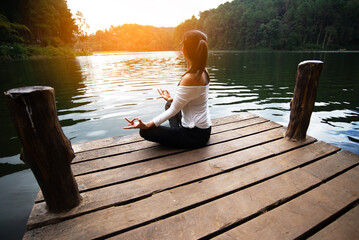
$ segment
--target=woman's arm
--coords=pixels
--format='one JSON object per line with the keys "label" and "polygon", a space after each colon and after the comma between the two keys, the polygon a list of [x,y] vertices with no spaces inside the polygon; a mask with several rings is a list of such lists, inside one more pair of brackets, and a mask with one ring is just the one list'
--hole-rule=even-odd
{"label": "woman's arm", "polygon": [[162,123],[166,121],[170,118],[175,115],[185,107],[187,103],[197,96],[197,89],[193,88],[186,88],[182,86],[178,86],[176,92],[176,94],[171,105],[167,110],[156,117],[152,120],[154,122],[155,126],[159,126]]}

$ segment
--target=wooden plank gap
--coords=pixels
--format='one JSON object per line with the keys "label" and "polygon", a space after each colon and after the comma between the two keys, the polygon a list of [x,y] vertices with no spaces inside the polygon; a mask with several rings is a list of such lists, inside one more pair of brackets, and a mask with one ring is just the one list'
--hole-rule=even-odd
{"label": "wooden plank gap", "polygon": [[[219,195],[234,189],[243,189],[243,186],[246,186],[263,178],[273,175],[286,169],[290,166],[296,166],[301,163],[310,160],[315,155],[321,155],[329,149],[333,149],[330,144],[318,143],[308,146],[308,149],[302,153],[302,157],[300,159],[296,159],[298,155],[301,151],[293,154],[288,154],[283,158],[272,158],[259,164],[252,165],[226,174],[222,174],[215,177],[203,180],[199,180],[199,176],[193,177],[193,179],[197,179],[197,181],[192,181],[194,185],[174,184],[175,186],[183,185],[182,190],[194,187],[199,183],[209,185],[206,187],[214,187],[213,192],[214,190]],[[43,206],[38,205],[34,207],[31,215],[38,216],[34,219],[30,218],[33,224],[40,224],[38,220],[45,221],[49,218],[53,218],[49,215],[40,216],[45,213],[43,211]],[[141,194],[148,193],[155,197],[163,193],[158,190],[163,189],[169,189],[172,184],[168,185],[166,181],[166,184],[157,187],[151,191],[140,189]],[[241,176],[246,176],[247,174],[249,178],[236,182],[228,179],[237,179]],[[228,181],[222,188],[215,187],[214,185],[221,184],[223,180]],[[250,175],[247,173],[259,170],[258,174]],[[61,216],[57,215],[56,218],[60,219],[66,214],[70,215],[74,213],[66,213]],[[123,187],[117,189],[120,191],[125,190],[124,185]],[[96,202],[104,202],[105,200],[97,199]],[[289,145],[298,144],[292,142],[286,143]],[[82,206],[80,210],[85,211],[85,206]],[[263,151],[258,151],[263,153],[267,152],[264,148]],[[248,156],[248,158],[257,158],[254,156]],[[172,191],[177,191],[182,188],[177,188]],[[91,206],[92,211],[97,207]],[[172,174],[175,175],[181,174],[180,172]],[[185,168],[183,172],[189,172]],[[283,163],[283,161],[287,162],[289,165]],[[107,204],[117,204],[112,202]],[[133,189],[133,185],[131,184],[132,187],[129,189]],[[239,156],[243,156],[242,152]],[[318,151],[320,148],[323,151]],[[132,200],[135,196],[135,195],[132,196]],[[154,184],[148,183],[152,186]],[[138,189],[134,190],[138,192]],[[113,192],[117,194],[117,191]],[[99,196],[103,196],[101,193]],[[117,196],[116,199],[120,199]],[[317,151],[312,151],[316,149]],[[251,151],[247,153],[253,152]],[[161,180],[159,179],[155,181]]]}
{"label": "wooden plank gap", "polygon": [[[223,158],[226,155],[232,155],[236,153],[237,157],[242,153],[253,151],[258,151],[257,148],[261,149],[262,148],[268,149],[261,159],[272,157],[289,151],[297,149],[301,146],[306,146],[317,141],[313,138],[308,138],[305,142],[295,143],[288,142],[279,135],[274,136],[264,143],[262,138],[262,144],[255,146],[252,144],[240,145],[233,143],[232,152],[230,149],[226,150],[220,147],[221,150],[227,153],[220,157],[217,150],[210,152],[211,148],[205,151],[205,155],[199,150],[191,151],[189,156],[179,156],[175,159],[168,158],[160,160],[159,158],[151,161],[135,164],[137,165],[131,165],[120,168],[115,168],[104,172],[101,171],[94,175],[85,175],[77,177],[77,180],[79,184],[91,182],[95,179],[101,179],[101,181],[112,176],[129,175],[125,179],[133,179],[137,177],[140,172],[144,178],[150,174],[143,174],[143,172],[152,173],[164,172],[162,170],[170,171],[171,170],[176,169],[194,164],[198,164],[199,162],[206,161],[213,162],[212,160]],[[199,153],[201,156],[192,158],[193,156],[197,156]],[[187,160],[184,161],[180,160],[183,158]],[[92,177],[87,179],[87,176]],[[204,160],[197,160],[201,158]],[[133,171],[135,175],[131,174]]]}
{"label": "wooden plank gap", "polygon": [[[121,181],[116,182],[108,185],[103,185],[99,187],[98,188],[104,187],[116,184],[120,184],[126,182],[131,181],[150,176],[177,169],[189,166],[203,162],[220,157],[221,157],[252,148],[258,146],[265,144],[282,139],[282,137],[278,137],[273,139],[256,144],[242,148],[220,154],[193,162],[173,167],[171,167],[158,171],[153,172],[136,177],[131,178]],[[134,163],[115,166],[92,171],[81,174],[74,175],[77,177],[82,176],[83,176],[108,170],[116,169],[148,161],[158,159],[158,157],[154,157],[156,158],[147,159]],[[281,152],[283,153],[305,146],[314,142],[309,142],[305,144],[304,145],[295,147],[284,152]],[[273,154],[267,156],[262,159],[258,159],[258,161],[264,160],[264,159],[276,156],[277,155],[282,153]],[[96,189],[97,188],[91,188],[93,189],[87,189],[80,192],[84,192]],[[174,155],[175,154],[170,154],[172,155],[165,155],[160,157],[166,157]],[[242,166],[245,166],[252,163],[247,163],[249,164],[245,164]],[[184,153],[182,152],[178,152],[180,153],[175,153],[177,154]],[[232,171],[230,170],[225,170],[228,171]],[[252,162],[253,163],[256,161]]]}
{"label": "wooden plank gap", "polygon": [[[140,149],[126,152],[115,154],[111,154],[103,156],[101,156],[93,158],[86,159],[72,163],[72,165],[74,165],[80,163],[84,163],[92,161],[94,161],[105,158],[109,158],[127,154],[129,154],[140,151],[144,151],[157,148],[162,148],[170,150],[168,151],[170,152],[161,156],[167,156],[175,154],[177,154],[191,150],[192,149],[174,149],[163,146],[156,145],[156,146]],[[153,159],[158,157],[153,157],[146,159]],[[131,164],[130,162],[129,164]]]}
{"label": "wooden plank gap", "polygon": [[[278,138],[270,140],[251,146],[229,152],[212,157],[211,157],[191,163],[182,165],[177,167],[170,168],[155,172],[148,174],[135,177],[120,181],[110,183],[95,187],[80,190],[80,193],[83,193],[96,190],[102,188],[125,183],[160,174],[170,171],[193,165],[204,162],[221,157],[224,157],[228,155],[232,154],[258,146],[272,142],[280,139],[283,137],[278,137]],[[152,195],[175,188],[194,183],[195,182],[202,181],[208,178],[210,178],[218,175],[227,173],[240,168],[262,161],[275,156],[275,154],[271,154],[267,156],[251,162],[249,162],[239,166],[223,170],[220,172],[201,178],[168,188],[155,190],[151,195]],[[102,172],[103,170],[102,170],[92,172],[90,173]],[[44,200],[39,200],[39,201],[34,203],[40,203]],[[87,174],[85,174],[79,176],[88,175]],[[106,169],[111,170],[112,168]],[[116,168],[118,167],[113,167]],[[113,205],[116,206],[118,205]]]}
{"label": "wooden plank gap", "polygon": [[[125,151],[116,153],[103,155],[99,156],[81,159],[79,160],[75,158],[72,164],[76,164],[81,163],[92,161],[104,158],[112,157],[126,154],[130,154],[139,151],[147,150],[153,148],[158,148],[159,146],[159,144],[154,143],[154,146],[146,147],[139,149]],[[146,142],[144,141],[146,140],[142,141],[140,142]],[[183,150],[181,151],[186,151],[184,150]],[[88,152],[90,152],[89,150]]]}
{"label": "wooden plank gap", "polygon": [[345,240],[359,239],[359,228],[358,230],[359,222],[359,205],[356,206],[327,226],[323,229],[308,238],[311,240],[321,239],[334,240],[338,239]]}
{"label": "wooden plank gap", "polygon": [[293,239],[297,240],[306,239],[307,239],[311,237],[329,225],[337,220],[342,216],[347,213],[354,208],[359,205],[359,198],[358,198],[337,212],[330,216],[326,219],[321,222],[320,222],[312,228],[305,232],[301,235]]}
{"label": "wooden plank gap", "polygon": [[144,141],[143,140],[137,133],[135,134],[118,136],[114,137],[111,137],[103,139],[94,140],[78,143],[76,143],[72,144],[73,148],[76,153],[79,152],[85,152],[90,150],[90,151],[96,148],[100,149],[107,146],[111,147],[120,144],[128,144],[132,142]]}
{"label": "wooden plank gap", "polygon": [[[139,139],[135,141],[129,142],[131,143],[125,142],[121,143],[112,145],[99,147],[95,147],[91,149],[87,149],[82,151],[75,151],[76,154],[80,154],[82,153],[94,151],[102,149],[106,149],[114,147],[117,147],[130,144],[133,144],[145,141],[145,140],[141,138],[142,139]],[[76,150],[76,144],[73,144],[73,146]]]}
{"label": "wooden plank gap", "polygon": [[[200,238],[201,239],[209,239],[217,236],[227,231],[251,220],[284,204],[301,196],[315,189],[324,184],[326,179],[322,180],[313,176],[309,175],[307,177],[318,179],[312,185],[290,196],[282,198],[260,209],[256,212],[248,216],[232,222],[234,224],[226,224],[221,227],[218,231],[213,232],[210,234]],[[281,178],[285,175],[292,174],[295,172],[299,172],[306,173],[301,167],[290,172],[272,179],[260,184],[267,184],[275,179]],[[121,239],[122,236],[117,236],[112,239]],[[191,232],[191,229],[186,229],[190,232]],[[331,178],[330,174],[327,179]],[[328,162],[324,162],[325,165]],[[203,206],[197,206],[201,208]],[[198,211],[199,213],[204,211]],[[157,221],[153,221],[154,224]],[[257,186],[253,186],[253,188]],[[246,191],[248,190],[243,190]]]}
{"label": "wooden plank gap", "polygon": [[[99,149],[107,147],[111,147],[120,145],[124,145],[132,143],[144,141],[136,132],[135,134],[118,136],[84,142],[79,143],[75,143],[72,145],[75,152],[78,153],[89,151],[95,149]],[[212,119],[213,125],[218,125],[218,126],[226,124],[233,122],[239,122],[255,118],[260,118],[257,115],[247,112],[246,113],[238,114],[230,116],[219,118]]]}
{"label": "wooden plank gap", "polygon": [[[104,184],[97,187],[88,188],[80,191],[81,193],[98,189],[110,186],[124,183],[141,179],[142,178],[148,177],[164,173],[170,171],[202,163],[203,162],[209,161],[224,157],[238,153],[258,147],[264,146],[271,143],[282,139],[282,137],[277,137],[260,143],[241,148],[221,154],[218,154],[214,156],[205,158],[201,160],[199,160],[186,164],[184,164],[174,167],[167,168],[159,171],[154,171],[148,174],[143,174],[143,175],[130,178],[120,181],[115,181],[108,184]],[[255,160],[250,161],[242,164],[235,167],[224,169],[222,168],[220,173],[216,174],[208,175],[207,178],[232,171],[253,164],[257,163],[261,161],[287,153],[287,152],[295,150],[316,142],[316,139],[310,138],[305,142],[301,143],[301,145],[295,145],[288,147],[288,149],[277,151],[279,152],[270,152],[266,155]],[[117,175],[112,173],[107,175]],[[86,176],[86,174],[82,176]],[[205,179],[206,178],[201,179],[201,180]],[[81,183],[82,181],[78,182]]]}
{"label": "wooden plank gap", "polygon": [[255,115],[255,116],[244,119],[230,121],[221,123],[213,123],[213,119],[212,122],[213,126],[221,126],[229,124],[237,123],[245,121],[252,120],[257,118],[261,118],[259,116]]}
{"label": "wooden plank gap", "polygon": [[[272,124],[274,125],[265,129],[261,129],[261,130],[249,133],[226,139],[219,141],[218,141],[214,143],[208,142],[210,143],[205,146],[210,146],[215,144],[228,142],[234,140],[258,134],[269,131],[274,129],[283,128],[284,130],[283,126],[271,121],[267,121],[260,124],[267,123]],[[231,131],[230,132],[238,130],[242,130],[240,129],[236,129]],[[253,127],[253,125],[251,126],[246,126],[249,127]],[[210,135],[212,136],[216,136],[216,134],[214,135]],[[259,124],[254,124],[257,125],[261,125]],[[211,137],[210,140],[211,142]]]}
{"label": "wooden plank gap", "polygon": [[[210,239],[220,235],[230,230],[239,226],[244,223],[249,221],[259,216],[264,213],[268,212],[306,193],[322,185],[345,173],[358,166],[359,163],[350,166],[338,172],[323,179],[319,182],[304,190],[295,194],[292,196],[278,200],[278,201],[264,208],[256,213],[241,220],[231,225],[226,226],[217,231],[200,238],[202,240],[206,239]],[[307,239],[315,234],[351,210],[359,205],[359,199],[357,199],[327,219],[318,224],[311,229],[304,233],[296,239]],[[277,177],[283,174],[287,174],[285,172],[277,174],[276,178]],[[306,169],[302,167],[297,168],[304,170]],[[325,158],[326,157],[322,157],[317,160]],[[304,165],[311,164],[309,163]],[[268,180],[268,179],[263,182]]]}
{"label": "wooden plank gap", "polygon": [[[213,135],[225,132],[241,129],[246,127],[250,127],[253,126],[267,122],[271,121],[270,120],[264,119],[261,121],[259,121],[255,123],[249,124],[244,126],[236,127],[230,129],[217,131],[215,131],[211,134]],[[257,118],[255,119],[259,119],[261,118]],[[227,125],[229,125],[228,123]]]}
{"label": "wooden plank gap", "polygon": [[[267,126],[263,129],[256,131],[258,130],[247,131],[247,133],[244,133],[237,136],[234,131],[234,136],[223,135],[225,137],[221,137],[218,135],[213,136],[215,137],[210,138],[209,143],[203,148],[219,144],[221,144],[230,141],[238,140],[238,139],[254,135],[263,133],[275,129],[282,128],[280,124],[276,124],[273,122],[266,122]],[[146,157],[142,159],[138,160],[134,160],[123,164],[117,164],[117,166],[125,166],[133,164],[136,164],[140,162],[152,160],[156,158],[169,156],[177,154],[180,154],[184,152],[192,151],[194,149],[180,149],[170,148],[163,146],[158,145],[152,148],[163,152],[150,157]],[[90,161],[103,161],[106,159],[119,156],[123,156],[123,154],[114,155],[107,157],[108,156],[100,157],[93,159],[83,160],[83,161],[74,163],[72,164],[82,163],[86,163]],[[131,153],[145,152],[146,148],[145,150],[135,151]],[[74,174],[75,176],[79,175],[75,170]],[[100,167],[103,169],[106,167]]]}
{"label": "wooden plank gap", "polygon": [[[239,150],[248,149],[248,146],[258,145],[259,146],[258,140],[263,143],[267,143],[272,141],[273,140],[277,140],[283,138],[281,132],[283,131],[282,128],[275,128],[270,130],[264,134],[253,135],[247,136],[249,142],[244,142],[244,145],[241,139],[243,138],[237,139],[236,138],[236,143],[235,145],[231,144],[231,145],[226,144],[221,147],[221,151],[225,150],[225,151],[233,153],[239,151]],[[198,152],[199,154],[206,153],[208,153],[202,149],[205,149],[203,148],[199,149],[198,149],[186,152],[193,156],[193,152]],[[38,203],[42,201],[43,199],[42,195],[40,191],[34,203]],[[87,189],[90,187],[80,187],[83,185],[77,180],[79,185],[80,191],[85,190],[83,189]],[[214,154],[218,157],[218,149]],[[258,139],[255,141],[251,141],[255,139]],[[213,147],[208,148],[211,150]],[[170,159],[173,156],[169,156]],[[93,180],[89,181],[93,183]],[[312,138],[308,139],[311,140]],[[255,144],[252,143],[254,142]],[[234,149],[236,150],[231,150]]]}
{"label": "wooden plank gap", "polygon": [[[127,154],[152,148],[164,147],[156,143],[146,141],[140,142],[145,147],[137,147],[131,143],[124,146],[125,150],[121,148],[113,147],[106,149],[98,149],[93,151],[89,151],[84,154],[77,154],[75,158],[72,162],[74,164],[79,163],[96,160],[104,158],[118,156],[123,154]],[[267,120],[263,121],[259,121],[252,123],[250,122],[237,128],[233,125],[231,128],[221,132],[212,134],[212,139],[221,138],[220,135],[224,135],[226,131],[236,132],[242,129],[250,129],[253,125],[258,124],[262,124],[269,123],[273,125],[272,127],[283,127],[275,122],[271,122]],[[169,152],[183,151],[189,149],[183,149],[167,148]],[[244,135],[240,135],[238,136],[233,136],[225,139],[226,141],[240,137],[246,136]],[[222,142],[223,141],[218,141],[212,142],[210,139],[207,145],[208,146]],[[261,120],[262,118],[257,117],[256,119]]]}
{"label": "wooden plank gap", "polygon": [[331,181],[323,182],[316,188],[266,213],[261,215],[255,219],[222,234],[214,239],[230,239],[234,236],[241,239],[245,236],[249,239],[256,239],[265,236],[272,239],[279,239],[283,238],[290,239],[307,239],[305,234],[311,235],[311,231],[316,232],[317,228],[325,227],[331,222],[335,220],[355,207],[359,202],[359,192],[357,186],[357,182],[359,175],[359,169],[356,167],[333,179]]}
{"label": "wooden plank gap", "polygon": [[[272,210],[308,192],[316,188],[322,184],[323,183],[319,182],[305,189],[290,196],[285,197],[281,199],[280,199],[273,203],[264,207],[256,212],[241,219],[231,224],[224,226],[217,231],[211,233],[198,239],[199,240],[204,240],[211,239],[220,235],[237,227],[258,217],[263,214]],[[281,174],[278,175],[278,176],[274,176],[276,177],[280,176]]]}

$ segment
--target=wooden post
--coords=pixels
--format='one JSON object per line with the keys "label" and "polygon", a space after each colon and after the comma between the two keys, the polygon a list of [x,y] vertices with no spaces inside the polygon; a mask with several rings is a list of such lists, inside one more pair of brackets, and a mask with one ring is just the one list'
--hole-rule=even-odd
{"label": "wooden post", "polygon": [[296,85],[294,91],[294,95],[291,104],[290,123],[289,121],[288,127],[284,136],[295,141],[300,141],[305,140],[307,130],[309,126],[311,116],[314,106],[317,92],[318,82],[323,66],[323,62],[311,60],[312,61],[307,61],[301,62],[298,66],[296,78]]}
{"label": "wooden post", "polygon": [[81,200],[76,182],[73,175],[70,165],[75,155],[70,142],[66,137],[63,132],[58,119],[56,106],[54,89],[50,87],[36,86],[32,87],[28,87],[12,89],[4,93],[12,116],[13,121],[23,147],[22,152],[22,158],[29,166],[34,174],[41,189],[49,210],[55,213],[68,210],[78,205]]}

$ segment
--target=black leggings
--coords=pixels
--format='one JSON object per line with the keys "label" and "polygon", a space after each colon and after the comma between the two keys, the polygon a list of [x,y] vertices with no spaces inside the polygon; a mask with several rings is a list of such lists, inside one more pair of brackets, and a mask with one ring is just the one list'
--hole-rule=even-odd
{"label": "black leggings", "polygon": [[[179,113],[170,119],[169,118],[170,127],[161,126],[148,129],[145,130],[141,129],[140,134],[145,140],[156,142],[166,146],[180,148],[197,148],[205,146],[209,139],[211,132],[211,127],[205,129],[197,128],[186,128],[181,126],[181,111]],[[172,102],[167,102],[165,108],[167,110]]]}

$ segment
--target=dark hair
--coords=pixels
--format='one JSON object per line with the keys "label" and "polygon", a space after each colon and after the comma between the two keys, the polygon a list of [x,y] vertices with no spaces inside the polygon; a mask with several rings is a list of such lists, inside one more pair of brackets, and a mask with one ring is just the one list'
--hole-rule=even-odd
{"label": "dark hair", "polygon": [[196,73],[198,78],[201,76],[205,69],[207,62],[208,56],[208,52],[207,35],[202,32],[198,30],[192,30],[187,32],[186,32],[183,37],[182,46],[183,44],[183,49],[186,53],[187,57],[191,60],[192,64],[191,68],[186,71],[183,75],[183,76],[188,73]]}

